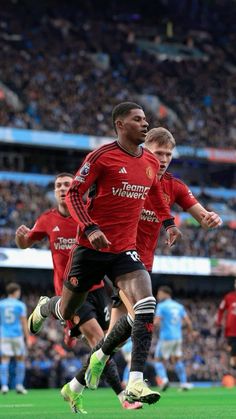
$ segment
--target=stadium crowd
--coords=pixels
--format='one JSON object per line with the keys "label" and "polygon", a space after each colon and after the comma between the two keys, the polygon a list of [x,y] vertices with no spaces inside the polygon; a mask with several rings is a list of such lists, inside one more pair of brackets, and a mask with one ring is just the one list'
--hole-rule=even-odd
{"label": "stadium crowd", "polygon": [[[15,19],[13,7],[1,12],[2,24],[0,35],[0,47],[4,54],[4,59],[0,64],[0,80],[19,98],[19,103],[7,100],[7,96],[1,90],[0,107],[0,126],[59,131],[105,136],[113,136],[113,130],[110,123],[110,115],[113,106],[122,100],[150,101],[150,95],[159,98],[163,107],[148,109],[151,125],[167,125],[176,137],[179,144],[231,148],[235,148],[236,140],[235,110],[236,106],[236,86],[234,50],[235,38],[232,27],[234,20],[235,5],[223,20],[221,2],[215,10],[213,19],[207,6],[194,15],[194,11],[188,10],[191,15],[186,28],[187,19],[181,29],[177,19],[184,2],[176,2],[176,15],[173,19],[171,33],[163,33],[163,24],[166,18],[162,16],[162,22],[157,14],[155,24],[151,21],[147,23],[144,18],[135,20],[134,16],[116,17],[112,9],[106,11],[107,17],[90,7],[86,7],[86,16],[81,10],[70,8],[70,14],[63,5],[50,12],[45,11],[37,14],[29,11],[26,24],[21,8]],[[187,45],[189,52],[188,57],[184,59],[177,55],[173,60],[166,53],[166,58],[152,54],[140,47],[139,40],[153,41],[153,45],[179,44],[180,48]],[[206,59],[195,58],[191,53],[195,46]]]}
{"label": "stadium crowd", "polygon": [[[54,206],[55,204],[53,199],[52,186],[50,185],[44,187],[33,183],[18,183],[11,181],[0,181],[0,247],[16,247],[14,238],[16,229],[19,225],[24,224],[32,228],[32,224],[42,212]],[[202,256],[209,257],[219,257],[234,258],[236,245],[235,240],[235,230],[229,228],[225,226],[218,230],[205,231],[197,227],[189,226],[188,221],[181,223],[181,229],[184,235],[184,240],[180,241],[172,248],[168,248],[165,244],[165,240],[162,236],[159,241],[159,247],[156,252],[157,254],[168,255]],[[235,199],[230,200],[230,208],[235,210]],[[48,248],[48,242],[40,243],[40,248]],[[179,211],[178,207],[174,208]],[[207,205],[207,201],[203,203]]]}

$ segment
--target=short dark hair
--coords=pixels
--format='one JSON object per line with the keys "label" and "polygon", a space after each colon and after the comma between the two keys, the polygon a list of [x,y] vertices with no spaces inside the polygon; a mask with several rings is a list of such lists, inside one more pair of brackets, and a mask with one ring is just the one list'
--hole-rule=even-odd
{"label": "short dark hair", "polygon": [[68,172],[64,172],[57,174],[55,178],[55,182],[59,177],[69,177],[73,179],[74,177],[74,175]]}
{"label": "short dark hair", "polygon": [[142,111],[142,107],[139,105],[133,102],[122,102],[114,107],[112,113],[112,121],[115,132],[117,132],[116,127],[116,120],[120,117],[122,118],[129,114],[130,111],[134,109],[141,109]]}
{"label": "short dark hair", "polygon": [[17,283],[11,282],[13,283],[9,283],[6,287],[6,291],[7,295],[13,294],[15,291],[20,290],[21,290],[21,288],[19,284]]}
{"label": "short dark hair", "polygon": [[160,286],[158,289],[158,291],[162,291],[171,296],[172,297],[173,292],[171,288],[168,286],[162,285],[164,286]]}

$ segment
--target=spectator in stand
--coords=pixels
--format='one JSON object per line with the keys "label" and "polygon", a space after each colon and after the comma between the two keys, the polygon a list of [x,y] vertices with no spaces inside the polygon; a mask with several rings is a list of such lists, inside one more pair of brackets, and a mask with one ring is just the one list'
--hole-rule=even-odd
{"label": "spectator in stand", "polygon": [[[83,8],[74,10],[72,4],[65,15],[63,4],[56,9],[56,18],[47,13],[36,18],[29,9],[27,26],[24,25],[23,7],[17,5],[15,10],[8,9],[8,18],[3,14],[3,35],[0,39],[0,48],[5,53],[0,65],[1,80],[19,95],[21,106],[16,109],[12,104],[7,103],[4,95],[0,107],[0,125],[13,127],[84,133],[94,135],[108,136],[113,134],[112,127],[106,123],[111,110],[118,102],[133,99],[140,94],[157,96],[162,99],[165,108],[174,110],[175,117],[167,112],[163,114],[151,110],[153,126],[166,124],[179,139],[179,144],[218,147],[235,149],[236,131],[234,118],[236,103],[235,99],[236,81],[233,69],[235,59],[234,55],[235,33],[233,24],[235,16],[235,7],[232,3],[230,16],[222,15],[222,8],[217,4],[214,8],[214,28],[209,14],[208,19],[204,18],[199,29],[199,19],[188,19],[188,10],[181,14],[181,21],[187,22],[181,31],[179,27],[178,35],[174,40],[182,44],[188,42],[189,53],[187,58],[164,61],[140,47],[139,34],[146,40],[154,39],[163,34],[157,32],[156,21],[152,23],[152,16],[146,16],[141,22],[117,22],[111,19],[107,22],[103,17],[90,13],[88,6],[83,16]],[[195,43],[204,55],[204,60],[191,54]],[[196,29],[201,36],[191,34],[191,43],[188,30]],[[16,28],[19,39],[18,43],[12,41]],[[105,59],[102,63],[99,57],[100,51]],[[108,8],[107,13],[112,15],[113,10]],[[222,40],[222,27],[226,31]],[[168,46],[169,39],[164,39]],[[164,15],[160,14],[160,22]]]}

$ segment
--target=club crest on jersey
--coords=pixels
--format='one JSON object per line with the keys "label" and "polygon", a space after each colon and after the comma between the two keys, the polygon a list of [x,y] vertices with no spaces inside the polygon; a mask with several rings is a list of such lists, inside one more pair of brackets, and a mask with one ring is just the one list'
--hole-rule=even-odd
{"label": "club crest on jersey", "polygon": [[165,200],[169,205],[170,201],[170,196],[167,194],[163,192],[164,198]]}
{"label": "club crest on jersey", "polygon": [[90,168],[90,163],[88,162],[86,162],[81,168],[79,172],[81,176],[85,177],[86,176],[89,174]]}
{"label": "club crest on jersey", "polygon": [[151,167],[150,166],[146,168],[146,174],[149,179],[152,179],[153,175],[153,172]]}
{"label": "club crest on jersey", "polygon": [[69,283],[70,281],[71,285],[76,286],[78,286],[78,282],[79,283],[77,278],[75,277],[71,277],[69,280]]}

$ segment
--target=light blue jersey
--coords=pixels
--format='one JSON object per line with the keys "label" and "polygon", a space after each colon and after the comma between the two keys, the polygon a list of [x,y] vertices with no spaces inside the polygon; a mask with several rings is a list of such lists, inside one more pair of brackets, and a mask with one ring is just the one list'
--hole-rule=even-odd
{"label": "light blue jersey", "polygon": [[0,334],[1,338],[14,338],[19,337],[23,335],[23,330],[21,322],[21,317],[26,317],[26,305],[21,301],[17,299],[13,298],[8,298],[0,300]]}
{"label": "light blue jersey", "polygon": [[187,314],[183,305],[169,298],[157,304],[156,316],[160,317],[160,327],[159,340],[182,340],[182,320]]}

